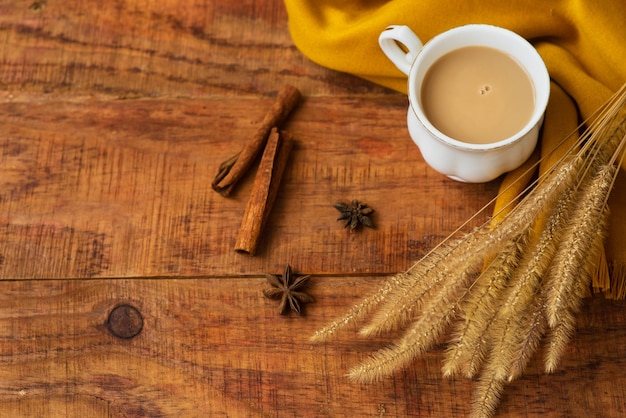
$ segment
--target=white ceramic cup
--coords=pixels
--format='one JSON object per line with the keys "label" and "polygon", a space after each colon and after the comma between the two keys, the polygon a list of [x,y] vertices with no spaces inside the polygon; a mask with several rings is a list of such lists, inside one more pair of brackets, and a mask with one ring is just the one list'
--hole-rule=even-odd
{"label": "white ceramic cup", "polygon": [[[486,182],[520,166],[532,153],[537,143],[540,128],[542,123],[550,92],[550,80],[545,64],[533,46],[522,37],[509,30],[489,25],[473,24],[455,28],[442,33],[423,44],[411,29],[406,26],[390,26],[379,35],[379,44],[382,50],[398,69],[408,76],[408,89],[409,107],[407,121],[410,136],[419,148],[425,161],[435,170],[455,180],[474,183]],[[434,62],[444,55],[456,49],[469,46],[481,46],[493,48],[505,53],[514,58],[525,70],[529,76],[534,87],[535,106],[531,117],[527,124],[515,134],[500,141],[486,144],[478,144],[459,141],[440,132],[425,116],[421,102],[421,93],[422,83],[427,72]]]}

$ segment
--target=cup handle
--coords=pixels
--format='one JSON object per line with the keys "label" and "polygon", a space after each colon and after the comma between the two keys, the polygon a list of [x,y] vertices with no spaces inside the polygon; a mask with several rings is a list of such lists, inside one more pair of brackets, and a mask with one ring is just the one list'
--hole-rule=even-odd
{"label": "cup handle", "polygon": [[[400,25],[393,25],[388,27],[380,34],[378,39],[380,47],[388,58],[394,63],[397,68],[405,74],[409,75],[411,66],[415,58],[424,45],[421,41],[409,27]],[[401,46],[405,48],[408,52],[402,49]]]}

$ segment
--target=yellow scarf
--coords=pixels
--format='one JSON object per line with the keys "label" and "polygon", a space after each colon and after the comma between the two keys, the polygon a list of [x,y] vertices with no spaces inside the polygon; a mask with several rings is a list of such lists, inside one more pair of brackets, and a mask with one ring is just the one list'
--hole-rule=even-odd
{"label": "yellow scarf", "polygon": [[[471,23],[486,23],[507,28],[526,38],[535,46],[546,63],[553,82],[541,143],[541,150],[551,149],[610,98],[626,81],[626,8],[623,0],[521,0],[514,2],[504,2],[500,0],[451,0],[444,2],[436,0],[285,0],[292,39],[301,52],[314,62],[331,69],[352,74],[406,94],[406,76],[398,71],[378,47],[378,36],[388,25],[408,25],[424,42],[434,36],[453,27]],[[626,242],[622,242],[626,228],[626,173],[623,169],[610,201],[612,215],[609,235],[606,246],[607,261],[599,260],[599,277],[594,278],[594,286],[609,297],[622,298],[626,296]],[[517,194],[517,190],[510,189],[502,195],[496,205],[503,206]],[[502,185],[510,183],[519,176],[519,170],[506,176]],[[540,170],[545,170],[551,161],[543,161]]]}

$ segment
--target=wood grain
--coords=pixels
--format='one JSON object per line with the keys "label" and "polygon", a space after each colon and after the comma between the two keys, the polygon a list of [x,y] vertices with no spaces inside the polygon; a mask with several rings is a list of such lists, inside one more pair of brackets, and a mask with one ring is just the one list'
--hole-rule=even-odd
{"label": "wood grain", "polygon": [[1,87],[13,98],[34,93],[50,96],[89,96],[122,98],[173,97],[230,97],[253,96],[275,92],[287,83],[302,87],[305,95],[336,94],[368,94],[386,92],[383,88],[364,83],[352,77],[329,72],[312,64],[296,50],[288,35],[286,11],[281,1],[244,0],[233,3],[209,0],[198,0],[191,4],[173,0],[154,2],[146,0],[119,0],[95,4],[84,0],[55,1],[51,0],[3,2],[0,6],[0,41],[3,46],[0,73]]}
{"label": "wood grain", "polygon": [[[351,329],[329,345],[311,346],[308,335],[380,285],[386,276],[406,268],[496,196],[498,181],[475,186],[448,181],[428,168],[405,131],[406,97],[351,76],[329,71],[307,60],[294,48],[288,33],[288,18],[281,1],[246,0],[237,2],[120,0],[96,3],[80,0],[0,1],[0,405],[0,417],[134,417],[255,416],[463,417],[469,414],[473,381],[441,378],[442,345],[390,379],[373,385],[355,385],[343,377],[350,366],[390,339],[360,340]],[[580,316],[578,331],[557,374],[544,376],[539,355],[525,375],[505,390],[499,417],[621,417],[625,414],[626,382],[626,302],[590,298]],[[220,162],[237,152],[257,127],[282,86],[292,83],[306,98],[285,125],[297,141],[255,258],[234,252],[233,247],[254,176],[252,172],[229,199],[214,192],[210,185]],[[262,297],[263,273],[280,273],[288,262],[298,273],[314,275],[310,293],[316,298],[302,318],[278,316],[276,303]],[[363,200],[376,210],[374,228],[351,234],[341,226],[333,202]],[[117,339],[107,328],[108,313],[122,303],[138,308],[145,325],[135,338]],[[475,222],[488,219],[486,211]]]}
{"label": "wood grain", "polygon": [[[355,416],[397,416],[460,417],[468,415],[473,382],[466,380],[444,380],[440,372],[442,353],[441,347],[392,377],[372,386],[350,383],[344,376],[347,369],[386,341],[363,341],[350,329],[330,345],[312,346],[307,339],[315,330],[358,300],[359,294],[371,291],[381,283],[382,277],[340,278],[314,276],[310,290],[317,302],[306,306],[305,317],[277,315],[277,302],[263,298],[261,291],[267,284],[260,278],[45,281],[13,281],[3,283],[1,329],[12,333],[0,336],[0,396],[3,401],[3,416],[66,416],[66,411],[77,411],[70,416],[342,416],[349,411]],[[520,417],[545,415],[558,417],[624,416],[618,387],[624,387],[626,380],[621,371],[626,366],[625,331],[623,306],[596,298],[586,306],[578,334],[558,374],[543,376],[539,361],[532,363],[525,377],[509,385],[500,412],[501,416]],[[115,339],[104,326],[111,308],[126,302],[138,308],[144,317],[144,330],[133,340]]]}
{"label": "wood grain", "polygon": [[[292,261],[298,268],[315,273],[393,272],[405,269],[427,249],[458,226],[495,195],[496,184],[460,185],[429,170],[399,122],[406,109],[403,97],[383,97],[366,101],[342,98],[312,98],[303,103],[287,126],[296,142],[258,253],[264,257],[249,259],[232,252],[254,175],[250,175],[229,199],[212,191],[210,184],[219,164],[239,150],[273,99],[163,99],[124,101],[13,103],[0,105],[0,114],[8,134],[0,143],[0,164],[3,168],[0,186],[2,277],[46,278],[184,276],[263,273]],[[339,200],[362,199],[376,209],[377,230],[350,235],[336,220],[338,214],[331,204]],[[328,124],[327,111],[335,115],[337,122]]]}

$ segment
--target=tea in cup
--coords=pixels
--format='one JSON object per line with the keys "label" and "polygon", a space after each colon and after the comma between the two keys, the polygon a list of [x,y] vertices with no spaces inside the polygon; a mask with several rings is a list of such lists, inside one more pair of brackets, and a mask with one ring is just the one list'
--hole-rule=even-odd
{"label": "tea in cup", "polygon": [[457,27],[437,36],[425,44],[406,26],[391,26],[380,34],[379,43],[384,53],[408,78],[409,107],[407,121],[410,136],[418,146],[426,162],[437,171],[455,180],[466,182],[486,182],[520,166],[531,154],[535,148],[549,97],[550,87],[549,75],[543,61],[533,46],[522,37],[508,30],[490,25],[477,24]]}

